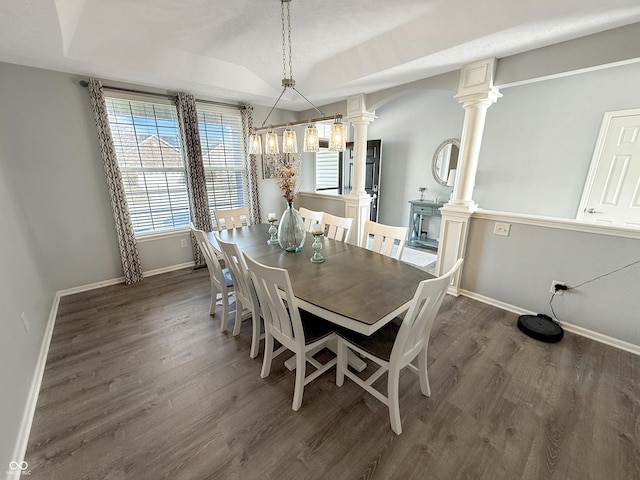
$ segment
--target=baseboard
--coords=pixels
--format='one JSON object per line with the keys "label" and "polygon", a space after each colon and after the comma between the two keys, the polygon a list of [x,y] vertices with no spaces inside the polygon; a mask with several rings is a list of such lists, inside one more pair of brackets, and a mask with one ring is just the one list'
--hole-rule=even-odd
{"label": "baseboard", "polygon": [[169,272],[185,268],[194,267],[196,262],[192,261],[156,269],[143,272],[144,276],[152,276]]}
{"label": "baseboard", "polygon": [[[40,389],[44,373],[46,362],[56,320],[60,299],[64,296],[122,283],[124,282],[124,276],[112,279],[98,282],[62,290],[56,292],[43,337],[34,373],[32,379],[15,446],[11,459],[20,464],[24,461],[31,428],[37,404]],[[144,276],[152,276],[194,266],[194,261],[183,263],[144,272]],[[25,472],[8,472],[6,479],[20,478]]]}
{"label": "baseboard", "polygon": [[[640,355],[640,346],[636,345],[596,332],[584,328],[567,322],[559,321],[564,330],[628,352],[633,354]],[[460,289],[459,294],[502,309],[520,315],[536,315],[537,313],[488,297],[464,289]]]}
{"label": "baseboard", "polygon": [[[125,279],[123,276],[111,279],[79,286],[59,291],[60,297],[83,292],[108,286],[124,283]],[[143,272],[143,276],[152,276],[177,270],[194,266],[196,262],[193,261],[180,264],[173,265]]]}
{"label": "baseboard", "polygon": [[[49,349],[61,296],[60,292],[56,292],[43,337],[34,373],[32,379],[16,442],[13,453],[12,460],[20,464],[24,461],[33,420],[36,408],[47,359]],[[6,479],[16,478],[20,478],[22,472],[8,472]]]}

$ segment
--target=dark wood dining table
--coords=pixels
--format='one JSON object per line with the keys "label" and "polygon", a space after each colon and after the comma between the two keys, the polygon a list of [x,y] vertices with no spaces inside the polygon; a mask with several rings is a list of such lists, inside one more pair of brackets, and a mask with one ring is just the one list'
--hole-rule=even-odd
{"label": "dark wood dining table", "polygon": [[[222,240],[236,243],[239,249],[259,262],[269,266],[283,268],[288,271],[295,296],[299,302],[299,307],[339,325],[366,335],[370,335],[407,309],[420,281],[434,277],[425,271],[406,263],[363,248],[323,237],[321,254],[327,259],[322,263],[311,263],[310,259],[313,253],[312,244],[313,238],[309,232],[301,252],[286,252],[277,244],[267,245],[269,224],[260,224],[216,232]],[[214,232],[208,232],[208,237],[213,246],[218,249]]]}

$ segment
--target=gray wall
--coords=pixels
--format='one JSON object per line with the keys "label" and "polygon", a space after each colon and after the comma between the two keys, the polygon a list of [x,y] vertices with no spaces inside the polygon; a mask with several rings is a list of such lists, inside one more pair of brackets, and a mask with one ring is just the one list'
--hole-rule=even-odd
{"label": "gray wall", "polygon": [[[538,215],[574,218],[604,112],[640,107],[640,63],[503,89],[503,97],[488,110],[473,199],[484,209]],[[473,218],[462,282],[463,289],[527,310],[551,314],[548,307],[550,282],[555,279],[574,285],[640,259],[640,242],[636,240],[513,223],[510,237],[494,236],[492,232],[494,221]],[[408,221],[408,200],[419,197],[418,186],[427,186],[427,199],[435,193],[447,199],[451,188],[437,186],[431,175],[431,157],[438,144],[447,137],[460,137],[464,112],[449,90],[424,89],[393,99],[376,110],[377,119],[369,128],[369,138],[381,138],[383,142],[383,173],[380,219],[383,223],[406,225]],[[562,321],[640,346],[637,287],[640,279],[640,268],[636,266],[555,299],[556,313]]]}
{"label": "gray wall", "polygon": [[487,209],[575,219],[604,112],[640,107],[640,63],[628,65],[503,89],[503,96],[488,110],[473,198],[480,207]]}
{"label": "gray wall", "polygon": [[[453,97],[455,92],[447,90],[430,89],[413,91],[378,108],[375,113],[378,118],[368,128],[368,139],[382,139],[382,157],[379,217],[379,221],[386,224],[404,226],[408,225],[409,209],[408,201],[420,198],[419,187],[427,187],[426,198],[433,199],[434,195],[438,195],[445,201],[449,199],[451,188],[438,184],[433,177],[431,167],[433,154],[442,141],[448,138],[460,138],[464,114],[464,110]],[[438,226],[434,225],[432,229],[437,237]]]}
{"label": "gray wall", "polygon": [[74,83],[71,75],[0,63],[0,118],[2,129],[6,171],[22,209],[22,216],[36,249],[40,253],[39,268],[55,290],[59,290],[122,276],[113,221],[96,133],[86,90]]}
{"label": "gray wall", "polygon": [[[0,472],[4,471],[11,460],[32,378],[55,291],[49,276],[44,274],[41,264],[46,260],[37,247],[32,228],[25,220],[24,211],[7,173],[7,156],[5,150],[7,143],[6,122],[0,121],[0,223],[3,232],[0,236]],[[23,311],[29,325],[29,331],[24,328],[21,318]]]}
{"label": "gray wall", "polygon": [[[513,223],[508,237],[493,235],[494,220],[472,219],[461,288],[528,310],[553,316],[549,303],[551,296],[549,291],[552,280],[564,281],[568,286],[574,286],[636,261],[640,260],[640,240]],[[558,319],[562,321],[640,346],[640,297],[637,292],[640,281],[640,263],[621,271],[594,281],[555,297],[552,304]]]}

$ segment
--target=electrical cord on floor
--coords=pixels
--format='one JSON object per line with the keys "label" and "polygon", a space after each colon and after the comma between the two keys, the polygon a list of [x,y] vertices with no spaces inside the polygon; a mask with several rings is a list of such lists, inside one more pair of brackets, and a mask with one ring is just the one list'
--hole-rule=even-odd
{"label": "electrical cord on floor", "polygon": [[[640,260],[637,260],[621,267],[583,282],[574,286],[561,288],[561,286],[556,285],[556,292],[560,289],[565,290],[570,290],[575,289],[587,284],[615,273],[637,264],[640,264]],[[554,310],[552,303],[556,295],[556,293],[552,293],[549,303],[553,318],[560,320],[559,319]]]}

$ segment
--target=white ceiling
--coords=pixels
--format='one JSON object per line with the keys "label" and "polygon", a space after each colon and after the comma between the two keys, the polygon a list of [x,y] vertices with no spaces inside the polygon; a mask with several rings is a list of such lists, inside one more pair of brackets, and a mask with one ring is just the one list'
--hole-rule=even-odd
{"label": "white ceiling", "polygon": [[[280,0],[51,0],[1,0],[0,5],[0,61],[27,65],[164,89],[186,91],[202,96],[271,106],[280,93],[283,75]],[[640,1],[634,0],[292,0],[293,74],[298,90],[319,106],[359,93],[367,93],[454,70],[471,61],[494,56],[499,58],[640,21]],[[291,92],[278,106],[295,110],[306,110],[309,105]]]}

